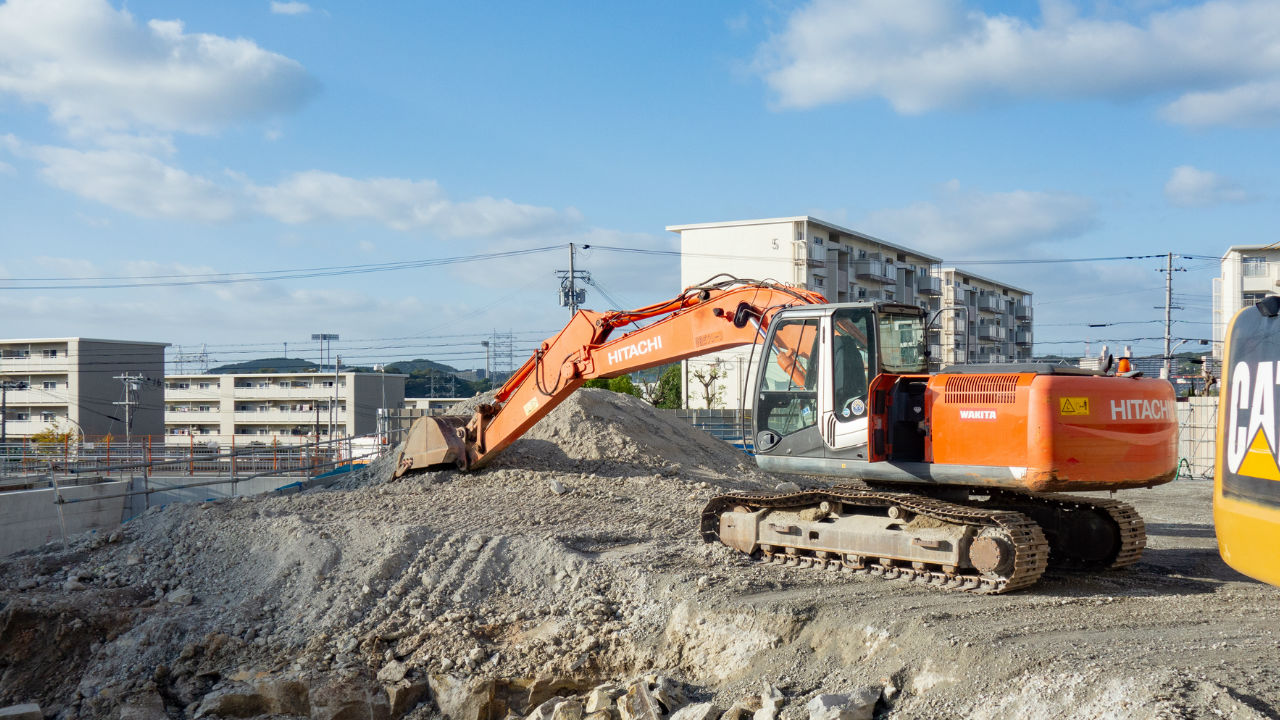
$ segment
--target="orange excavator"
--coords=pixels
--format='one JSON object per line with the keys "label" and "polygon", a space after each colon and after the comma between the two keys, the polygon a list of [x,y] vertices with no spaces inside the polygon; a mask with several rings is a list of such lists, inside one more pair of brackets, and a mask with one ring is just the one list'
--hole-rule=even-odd
{"label": "orange excavator", "polygon": [[[1049,565],[1088,569],[1120,568],[1136,562],[1145,546],[1145,526],[1135,509],[1119,501],[1057,494],[1061,491],[1105,491],[1158,485],[1175,478],[1177,461],[1174,392],[1168,381],[1041,364],[957,365],[932,374],[927,371],[925,311],[916,306],[882,302],[828,304],[821,295],[784,284],[718,276],[665,302],[627,312],[578,311],[562,331],[547,339],[495,395],[471,416],[422,417],[411,427],[396,474],[427,468],[480,469],[589,379],[613,377],[733,347],[760,343],[751,414],[755,460],[766,471],[843,479],[832,487],[786,492],[726,494],[712,498],[701,514],[701,535],[768,562],[897,578],[982,594],[1007,592],[1033,585]],[[624,333],[621,328],[648,321],[644,326]]]}

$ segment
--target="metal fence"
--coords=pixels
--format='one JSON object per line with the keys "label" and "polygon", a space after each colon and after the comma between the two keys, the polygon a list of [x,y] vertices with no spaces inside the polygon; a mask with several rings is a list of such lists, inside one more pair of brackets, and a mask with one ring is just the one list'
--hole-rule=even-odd
{"label": "metal fence", "polygon": [[394,433],[385,436],[375,434],[296,443],[283,443],[276,439],[246,442],[234,436],[224,438],[188,436],[188,442],[174,443],[173,436],[141,436],[123,440],[111,437],[41,442],[24,439],[0,445],[0,489],[12,489],[53,475],[110,477],[124,473],[180,475],[212,475],[232,477],[265,473],[311,474],[322,468],[377,454],[381,447],[390,443]]}

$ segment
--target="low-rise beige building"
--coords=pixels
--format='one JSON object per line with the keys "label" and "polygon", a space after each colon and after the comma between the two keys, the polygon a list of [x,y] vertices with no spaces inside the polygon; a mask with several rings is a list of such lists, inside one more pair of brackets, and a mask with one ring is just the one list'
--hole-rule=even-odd
{"label": "low-rise beige building", "polygon": [[[940,258],[809,216],[775,218],[668,226],[667,230],[680,235],[681,251],[680,288],[670,288],[671,294],[719,273],[729,273],[740,278],[780,281],[818,292],[833,303],[866,300],[894,301],[929,308],[930,300],[941,293],[939,281],[932,271],[941,262]],[[740,348],[684,361],[684,407],[703,408],[706,404],[697,376],[709,377],[708,372],[717,372],[716,389],[720,392],[712,407],[737,409],[752,349]]]}
{"label": "low-rise beige building", "polygon": [[1224,338],[1227,326],[1240,309],[1252,306],[1266,296],[1280,293],[1280,246],[1272,245],[1245,245],[1231,246],[1221,259],[1220,277],[1213,279],[1213,346],[1212,350],[1214,359],[1221,359]]}
{"label": "low-rise beige building", "polygon": [[929,339],[931,356],[936,363],[942,366],[968,362],[996,363],[1029,361],[1032,357],[1033,329],[1032,292],[954,267],[944,267],[935,271],[943,292],[932,301],[931,309],[939,312],[931,328]]}
{"label": "low-rise beige building", "polygon": [[172,375],[165,379],[164,402],[164,429],[169,442],[189,442],[188,436],[199,436],[198,440],[230,442],[234,435],[236,444],[256,442],[300,443],[319,438],[323,440],[378,432],[378,408],[398,409],[404,406],[405,374],[345,372],[337,373],[308,373],[271,373]]}
{"label": "low-rise beige building", "polygon": [[[110,434],[120,437],[159,434],[164,430],[162,409],[165,343],[70,337],[0,340],[0,381],[6,386],[3,434],[11,439],[27,437],[46,430],[75,431],[92,438]],[[132,426],[126,429],[126,417]]]}

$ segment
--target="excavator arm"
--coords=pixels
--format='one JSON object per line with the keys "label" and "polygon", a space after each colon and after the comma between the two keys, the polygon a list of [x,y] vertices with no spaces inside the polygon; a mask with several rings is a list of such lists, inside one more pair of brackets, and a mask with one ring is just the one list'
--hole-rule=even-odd
{"label": "excavator arm", "polygon": [[[546,340],[497,392],[494,402],[481,405],[472,416],[426,416],[414,421],[398,464],[397,477],[414,469],[447,466],[468,470],[483,467],[589,379],[613,377],[761,340],[775,312],[785,307],[826,303],[823,295],[769,281],[742,280],[720,275],[705,283],[687,288],[672,300],[629,311],[598,312],[580,309],[560,332]],[[795,367],[800,348],[796,348],[787,360]],[[623,332],[622,328],[635,323],[639,329]]]}

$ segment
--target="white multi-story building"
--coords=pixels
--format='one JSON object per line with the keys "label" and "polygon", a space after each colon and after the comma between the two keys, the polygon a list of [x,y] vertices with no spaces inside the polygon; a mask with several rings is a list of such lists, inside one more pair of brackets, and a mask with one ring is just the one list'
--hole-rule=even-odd
{"label": "white multi-story building", "polygon": [[931,357],[942,366],[967,362],[1022,362],[1031,360],[1033,311],[1032,292],[954,267],[936,269],[936,275],[941,282],[942,292],[933,299],[931,309],[940,311],[931,327],[929,339]]}
{"label": "white multi-story building", "polygon": [[1213,280],[1213,358],[1221,359],[1224,338],[1227,325],[1239,310],[1252,305],[1268,295],[1280,293],[1280,245],[1232,245],[1222,257],[1220,277]]}
{"label": "white multi-story building", "polygon": [[270,373],[171,375],[165,378],[164,403],[164,430],[169,442],[190,442],[189,436],[204,436],[201,441],[231,442],[233,435],[237,444],[256,442],[295,444],[314,439],[330,439],[330,425],[334,428],[332,437],[360,435],[377,431],[377,412],[379,408],[399,409],[404,406],[405,374],[344,372],[338,373],[306,373]]}
{"label": "white multi-story building", "polygon": [[[743,221],[667,226],[667,230],[681,235],[681,288],[696,284],[722,272],[746,279],[782,281],[823,294],[831,303],[864,300],[896,301],[928,308],[942,287],[933,272],[941,259],[809,216],[797,216]],[[684,361],[684,407],[706,407],[700,376],[705,378],[712,369],[719,375],[715,387],[719,392],[714,408],[739,408],[741,391],[749,369],[751,349],[746,347]]]}
{"label": "white multi-story building", "polygon": [[[140,342],[73,337],[0,340],[0,382],[5,385],[4,435],[11,439],[30,436],[46,430],[75,431],[87,437],[160,434],[163,426],[161,385],[164,372],[164,350],[168,343]],[[126,416],[132,426],[126,429]]]}

